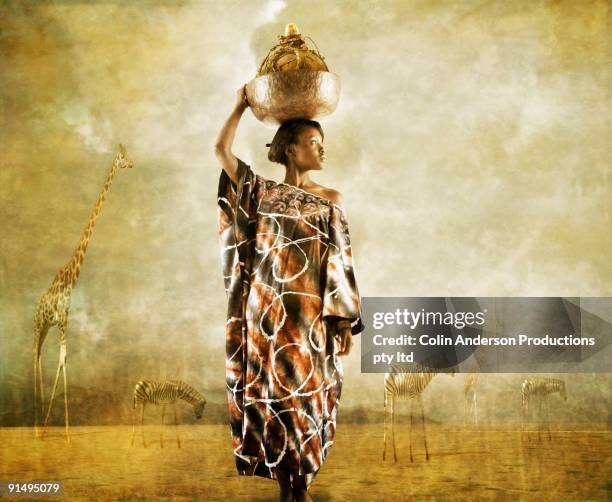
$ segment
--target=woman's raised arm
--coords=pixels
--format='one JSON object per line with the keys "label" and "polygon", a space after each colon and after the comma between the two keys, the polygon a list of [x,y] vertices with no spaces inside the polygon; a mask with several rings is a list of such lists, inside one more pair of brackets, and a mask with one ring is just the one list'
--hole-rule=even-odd
{"label": "woman's raised arm", "polygon": [[219,133],[215,147],[215,153],[223,168],[234,183],[237,184],[237,176],[238,160],[231,150],[237,127],[243,113],[249,105],[246,96],[245,85],[237,91],[237,98],[235,106],[230,115],[226,120]]}

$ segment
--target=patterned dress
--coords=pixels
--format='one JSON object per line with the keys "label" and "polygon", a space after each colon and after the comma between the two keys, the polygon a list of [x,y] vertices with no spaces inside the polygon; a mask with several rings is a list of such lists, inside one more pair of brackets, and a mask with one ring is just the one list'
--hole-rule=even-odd
{"label": "patterned dress", "polygon": [[238,159],[237,187],[222,169],[218,191],[218,211],[222,264],[228,303],[226,330],[226,380],[233,450],[239,474],[275,478],[274,467],[290,461],[311,482],[328,454],[333,441],[344,369],[337,353],[337,322],[341,319],[350,320],[353,335],[363,331],[360,297],[355,279],[348,227],[343,209],[329,200],[284,183],[278,183],[255,174],[248,165]]}

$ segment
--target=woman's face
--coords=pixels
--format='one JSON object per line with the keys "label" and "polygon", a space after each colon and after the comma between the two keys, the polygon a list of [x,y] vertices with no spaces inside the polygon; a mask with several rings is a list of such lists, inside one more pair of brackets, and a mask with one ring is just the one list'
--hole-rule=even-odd
{"label": "woman's face", "polygon": [[296,140],[296,144],[291,145],[290,148],[293,152],[292,158],[295,165],[303,170],[319,170],[323,169],[323,163],[326,161],[323,144],[323,140],[320,133],[316,127],[308,127],[300,132]]}

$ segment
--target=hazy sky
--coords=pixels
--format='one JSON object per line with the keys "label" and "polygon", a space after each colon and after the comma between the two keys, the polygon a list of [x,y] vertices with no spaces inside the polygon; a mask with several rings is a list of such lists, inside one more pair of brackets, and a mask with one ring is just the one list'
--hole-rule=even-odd
{"label": "hazy sky", "polygon": [[[218,131],[233,105],[236,89],[254,77],[257,67],[290,21],[314,39],[331,70],[341,76],[342,92],[337,112],[322,120],[328,159],[324,170],[312,178],[344,193],[361,296],[610,296],[612,291],[609,153],[609,71],[606,64],[609,6],[606,1],[417,1],[377,2],[368,1],[98,2],[4,2],[0,8],[0,54],[2,165],[0,173],[0,217],[4,228],[0,266],[0,323],[2,404],[30,403],[33,321],[36,304],[76,245],[120,142],[125,144],[135,168],[117,174],[94,233],[72,301],[68,338],[69,383],[127,395],[139,378],[185,378],[217,401],[224,402],[224,325],[226,309],[218,246],[216,192],[220,168],[212,150]],[[233,151],[262,176],[282,181],[282,167],[267,161],[265,144],[274,134],[247,111],[238,129]],[[347,360],[344,404],[359,405],[364,387],[374,389],[371,406],[380,406],[381,375],[359,375],[359,344]],[[45,346],[45,378],[50,386],[57,362],[57,331],[53,331]],[[462,387],[439,380],[439,392]]]}

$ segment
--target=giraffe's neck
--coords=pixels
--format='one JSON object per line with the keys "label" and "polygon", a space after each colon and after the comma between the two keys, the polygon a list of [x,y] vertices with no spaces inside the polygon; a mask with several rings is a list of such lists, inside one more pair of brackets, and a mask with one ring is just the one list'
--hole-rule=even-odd
{"label": "giraffe's neck", "polygon": [[71,259],[66,266],[66,272],[68,276],[67,282],[71,288],[74,287],[78,279],[89,241],[91,238],[96,221],[100,213],[111,184],[117,169],[117,165],[114,161],[90,216],[84,231]]}

